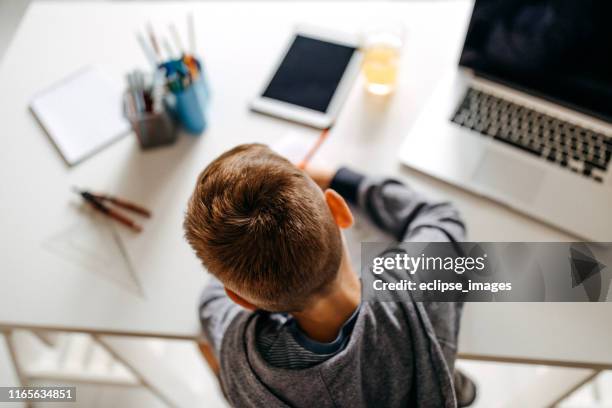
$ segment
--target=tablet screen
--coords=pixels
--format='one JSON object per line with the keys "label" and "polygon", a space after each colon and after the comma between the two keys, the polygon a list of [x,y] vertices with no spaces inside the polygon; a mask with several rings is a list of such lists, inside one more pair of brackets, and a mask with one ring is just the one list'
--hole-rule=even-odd
{"label": "tablet screen", "polygon": [[352,47],[297,35],[284,58],[282,62],[262,96],[296,105],[325,113],[329,106],[331,100],[356,49]]}

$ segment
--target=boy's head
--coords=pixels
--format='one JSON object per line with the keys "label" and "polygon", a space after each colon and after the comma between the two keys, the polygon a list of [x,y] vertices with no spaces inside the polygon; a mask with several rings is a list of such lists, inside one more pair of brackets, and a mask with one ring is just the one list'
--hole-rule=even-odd
{"label": "boy's head", "polygon": [[319,294],[323,294],[337,275],[341,262],[343,250],[340,231],[321,190],[305,173],[264,145],[250,144],[236,147],[215,159],[199,176],[195,190],[189,202],[184,223],[187,240],[210,273],[214,275],[232,292],[259,308],[271,311],[300,311]]}

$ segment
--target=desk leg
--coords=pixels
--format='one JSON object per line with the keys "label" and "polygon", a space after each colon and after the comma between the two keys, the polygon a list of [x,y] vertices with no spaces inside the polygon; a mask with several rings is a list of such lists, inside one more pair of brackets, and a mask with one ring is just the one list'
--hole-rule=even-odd
{"label": "desk leg", "polygon": [[527,408],[534,407],[554,407],[560,402],[583,385],[594,379],[602,370],[598,370],[579,368],[574,369],[564,368],[550,367],[550,372],[544,373],[534,380],[526,389],[520,390],[519,395],[506,403],[503,407],[523,407]]}
{"label": "desk leg", "polygon": [[[12,330],[9,329],[4,331],[0,332],[0,340],[5,342],[8,353],[9,358],[18,380],[19,384],[15,384],[18,386],[27,386],[28,382],[24,375],[20,365],[16,354],[16,350],[12,334]],[[32,404],[29,402],[25,402],[21,405],[15,405],[20,406],[31,408]]]}
{"label": "desk leg", "polygon": [[172,370],[163,360],[158,359],[152,351],[142,345],[142,338],[133,338],[104,335],[94,335],[99,343],[104,347],[118,360],[130,369],[141,382],[145,386],[169,406],[179,408],[201,406],[202,397],[194,392],[185,382],[180,380],[180,375]]}

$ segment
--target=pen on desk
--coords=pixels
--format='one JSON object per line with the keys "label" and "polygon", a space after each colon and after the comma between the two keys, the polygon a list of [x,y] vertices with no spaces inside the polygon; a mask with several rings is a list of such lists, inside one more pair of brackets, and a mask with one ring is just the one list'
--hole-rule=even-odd
{"label": "pen on desk", "polygon": [[302,161],[296,166],[301,169],[305,169],[309,162],[327,137],[330,130],[330,128],[325,128],[321,133],[317,140],[309,150]]}

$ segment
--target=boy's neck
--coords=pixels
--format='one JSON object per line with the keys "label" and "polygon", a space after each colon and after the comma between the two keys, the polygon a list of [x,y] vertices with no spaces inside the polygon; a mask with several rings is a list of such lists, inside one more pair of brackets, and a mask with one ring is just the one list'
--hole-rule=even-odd
{"label": "boy's neck", "polygon": [[331,342],[337,337],[340,330],[343,325],[355,311],[361,302],[361,284],[359,279],[353,270],[350,264],[346,261],[347,255],[345,251],[340,269],[338,273],[338,277],[330,291],[320,298],[316,300],[314,304],[306,310],[292,314],[297,321],[300,327],[311,339],[321,342]]}

